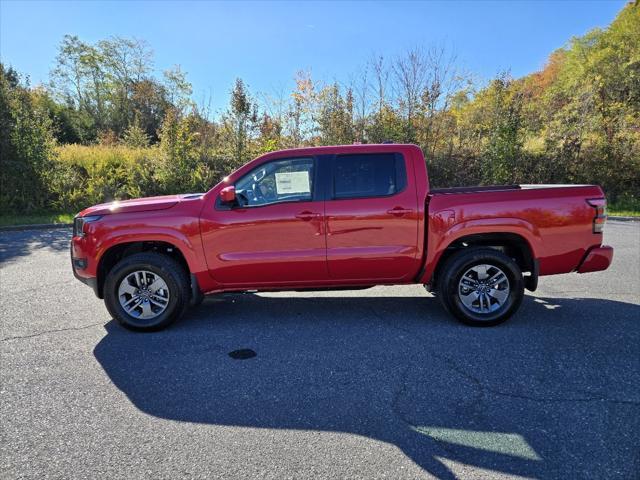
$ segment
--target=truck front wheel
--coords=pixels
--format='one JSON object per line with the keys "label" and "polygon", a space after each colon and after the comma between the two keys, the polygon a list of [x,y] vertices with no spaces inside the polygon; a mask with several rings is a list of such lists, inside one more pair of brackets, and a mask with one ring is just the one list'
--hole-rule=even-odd
{"label": "truck front wheel", "polygon": [[182,315],[189,302],[190,297],[189,284],[186,272],[174,259],[158,253],[146,252],[126,257],[116,264],[107,275],[104,287],[105,304],[110,314],[121,324],[128,329],[140,331],[150,331],[162,329],[170,324]]}
{"label": "truck front wheel", "polygon": [[473,326],[492,326],[503,322],[519,309],[524,293],[524,282],[521,270],[515,261],[498,250],[487,248],[469,248],[452,255],[446,262],[437,281],[438,297],[446,309],[464,323]]}

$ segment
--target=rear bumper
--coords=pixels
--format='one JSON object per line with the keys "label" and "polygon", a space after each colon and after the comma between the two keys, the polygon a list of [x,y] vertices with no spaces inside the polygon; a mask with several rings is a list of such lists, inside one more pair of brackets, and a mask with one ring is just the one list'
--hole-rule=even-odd
{"label": "rear bumper", "polygon": [[609,246],[603,246],[599,247],[595,247],[590,250],[589,251],[577,270],[578,273],[585,273],[606,270],[611,264],[613,256],[613,248]]}

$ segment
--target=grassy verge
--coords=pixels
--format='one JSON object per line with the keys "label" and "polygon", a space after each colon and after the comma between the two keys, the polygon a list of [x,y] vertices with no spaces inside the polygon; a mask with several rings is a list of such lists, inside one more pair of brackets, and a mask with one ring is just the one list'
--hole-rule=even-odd
{"label": "grassy verge", "polygon": [[607,209],[607,215],[610,216],[617,216],[636,217],[640,217],[640,211],[634,210],[621,210]]}
{"label": "grassy verge", "polygon": [[629,196],[625,196],[627,197],[619,198],[617,201],[609,203],[607,207],[607,212],[609,216],[621,216],[640,217],[640,199]]}
{"label": "grassy verge", "polygon": [[0,215],[0,226],[28,225],[41,224],[69,224],[73,222],[74,213],[42,213],[40,214],[16,215]]}

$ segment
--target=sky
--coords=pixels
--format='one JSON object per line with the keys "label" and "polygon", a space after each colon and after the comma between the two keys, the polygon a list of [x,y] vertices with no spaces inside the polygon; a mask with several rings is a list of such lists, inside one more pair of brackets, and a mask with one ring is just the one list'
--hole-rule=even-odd
{"label": "sky", "polygon": [[396,2],[263,2],[84,1],[0,1],[0,57],[2,62],[29,76],[33,85],[47,82],[62,36],[73,34],[90,43],[112,36],[133,37],[147,41],[154,53],[155,67],[158,73],[179,64],[193,85],[195,102],[210,97],[215,111],[225,108],[235,77],[243,78],[252,91],[271,95],[292,89],[295,72],[309,69],[315,80],[349,82],[375,54],[392,58],[411,48],[443,45],[456,54],[458,66],[483,81],[507,69],[516,78],[542,68],[549,53],[563,46],[573,36],[581,35],[596,27],[606,27],[625,4],[625,0],[598,1]]}

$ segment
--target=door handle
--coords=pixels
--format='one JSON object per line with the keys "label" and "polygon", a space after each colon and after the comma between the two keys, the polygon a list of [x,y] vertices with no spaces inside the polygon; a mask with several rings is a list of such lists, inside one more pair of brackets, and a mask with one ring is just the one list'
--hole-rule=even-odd
{"label": "door handle", "polygon": [[308,211],[304,211],[294,216],[297,218],[305,221],[309,221],[313,219],[318,218],[322,215],[321,214]]}
{"label": "door handle", "polygon": [[406,209],[399,207],[395,207],[395,208],[388,210],[387,213],[396,216],[401,216],[406,214],[410,214],[414,211],[410,209]]}

